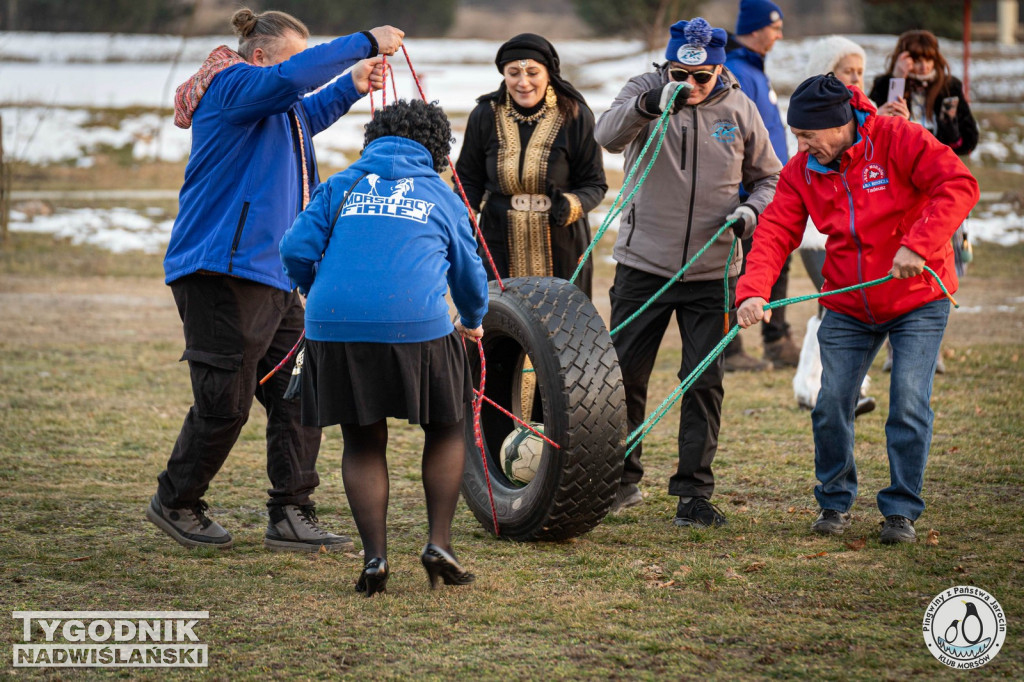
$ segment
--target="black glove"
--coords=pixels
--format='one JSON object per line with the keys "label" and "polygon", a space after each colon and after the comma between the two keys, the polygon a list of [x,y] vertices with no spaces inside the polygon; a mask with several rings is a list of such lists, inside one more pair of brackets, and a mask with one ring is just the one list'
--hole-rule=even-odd
{"label": "black glove", "polygon": [[561,190],[549,184],[546,193],[551,200],[551,207],[549,210],[549,221],[552,226],[564,226],[570,214],[571,210],[570,203]]}
{"label": "black glove", "polygon": [[663,112],[674,92],[680,88],[679,94],[674,100],[670,114],[674,115],[679,112],[686,102],[692,89],[691,84],[671,81],[663,85],[648,91],[642,96],[643,107],[649,114],[657,116]]}
{"label": "black glove", "polygon": [[726,221],[735,220],[732,226],[732,230],[738,239],[743,239],[746,234],[751,234],[756,226],[758,217],[757,212],[752,208],[746,204],[740,204],[734,211],[727,216]]}

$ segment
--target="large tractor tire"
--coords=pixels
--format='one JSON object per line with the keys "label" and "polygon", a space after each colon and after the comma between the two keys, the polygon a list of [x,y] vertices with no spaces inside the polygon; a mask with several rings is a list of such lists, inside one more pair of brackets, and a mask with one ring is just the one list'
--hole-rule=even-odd
{"label": "large tractor tire", "polygon": [[[485,396],[526,421],[543,421],[545,435],[560,447],[546,443],[534,478],[525,485],[515,483],[502,469],[500,451],[503,441],[517,424],[486,401],[482,406],[481,426],[487,475],[475,439],[472,411],[467,414],[467,452],[462,494],[482,526],[494,533],[494,523],[488,491],[488,474],[501,536],[515,540],[562,540],[578,536],[596,527],[610,508],[621,477],[627,432],[625,398],[617,357],[605,325],[590,300],[576,286],[557,278],[525,277],[504,280],[505,292],[491,281],[489,311],[484,319]],[[480,363],[477,350],[467,346],[476,386],[480,386]],[[534,369],[524,383],[524,370]]]}

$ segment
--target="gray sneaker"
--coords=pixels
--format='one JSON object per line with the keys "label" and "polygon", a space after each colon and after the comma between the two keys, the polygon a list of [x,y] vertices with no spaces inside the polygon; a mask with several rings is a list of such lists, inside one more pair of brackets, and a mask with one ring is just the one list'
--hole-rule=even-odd
{"label": "gray sneaker", "polygon": [[908,518],[898,515],[890,515],[881,523],[880,542],[884,544],[912,543],[917,541],[917,536],[913,521]]}
{"label": "gray sneaker", "polygon": [[816,533],[823,535],[833,535],[838,536],[843,534],[850,525],[851,521],[851,514],[845,513],[830,509],[822,509],[815,522],[812,523],[811,530]]}
{"label": "gray sneaker", "polygon": [[616,513],[630,507],[636,506],[642,503],[643,497],[641,492],[636,484],[629,483],[620,485],[616,492],[613,503],[608,513]]}
{"label": "gray sneaker", "polygon": [[153,495],[145,517],[183,546],[190,548],[201,547],[213,547],[219,549],[227,549],[233,546],[233,539],[224,528],[206,516],[207,504],[201,500],[191,507],[172,509],[162,506],[157,495]]}
{"label": "gray sneaker", "polygon": [[728,524],[726,517],[718,507],[705,498],[697,497],[691,498],[690,502],[684,502],[681,496],[677,507],[677,513],[672,523],[677,526],[690,526],[700,528],[724,526]]}
{"label": "gray sneaker", "polygon": [[314,505],[284,505],[268,507],[270,516],[263,546],[274,551],[318,552],[322,546],[327,551],[351,551],[355,548],[351,538],[326,532],[319,527]]}

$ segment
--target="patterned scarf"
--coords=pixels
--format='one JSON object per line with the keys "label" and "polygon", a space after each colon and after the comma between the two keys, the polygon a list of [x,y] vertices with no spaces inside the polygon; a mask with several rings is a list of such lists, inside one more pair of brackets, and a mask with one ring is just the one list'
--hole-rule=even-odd
{"label": "patterned scarf", "polygon": [[176,89],[174,122],[177,127],[187,130],[191,125],[193,115],[200,101],[215,76],[222,71],[236,64],[247,62],[239,54],[226,46],[222,45],[213,50],[197,73],[196,73]]}

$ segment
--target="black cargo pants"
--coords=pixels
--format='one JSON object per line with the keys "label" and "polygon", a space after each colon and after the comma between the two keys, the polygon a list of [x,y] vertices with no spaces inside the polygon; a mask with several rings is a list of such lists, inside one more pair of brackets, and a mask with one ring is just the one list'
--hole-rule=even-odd
{"label": "black cargo pants", "polygon": [[304,312],[297,294],[247,280],[222,275],[197,273],[172,282],[171,289],[183,323],[186,349],[181,359],[189,362],[194,399],[164,472],[158,476],[160,503],[169,508],[189,507],[201,498],[226,459],[247,420],[254,396],[267,411],[267,470],[271,485],[268,505],[310,504],[310,495],[320,481],[315,468],[321,437],[321,429],[301,425],[299,403],[283,400],[294,359],[262,387],[258,383],[293,347],[304,327]]}
{"label": "black cargo pants", "polygon": [[[626,397],[628,429],[631,434],[645,419],[648,385],[658,350],[673,312],[683,341],[681,368],[678,375],[681,381],[700,363],[724,336],[724,293],[722,280],[677,282],[638,317],[612,337],[619,360]],[[713,460],[717,450],[723,395],[723,362],[720,354],[682,398],[678,442],[678,470],[669,480],[669,495],[710,498],[714,489]],[[617,264],[613,287],[610,291],[612,330],[626,320],[666,283],[669,279]],[[637,483],[643,476],[640,444],[626,459],[621,483]],[[655,404],[660,404],[664,396],[658,396]]]}

